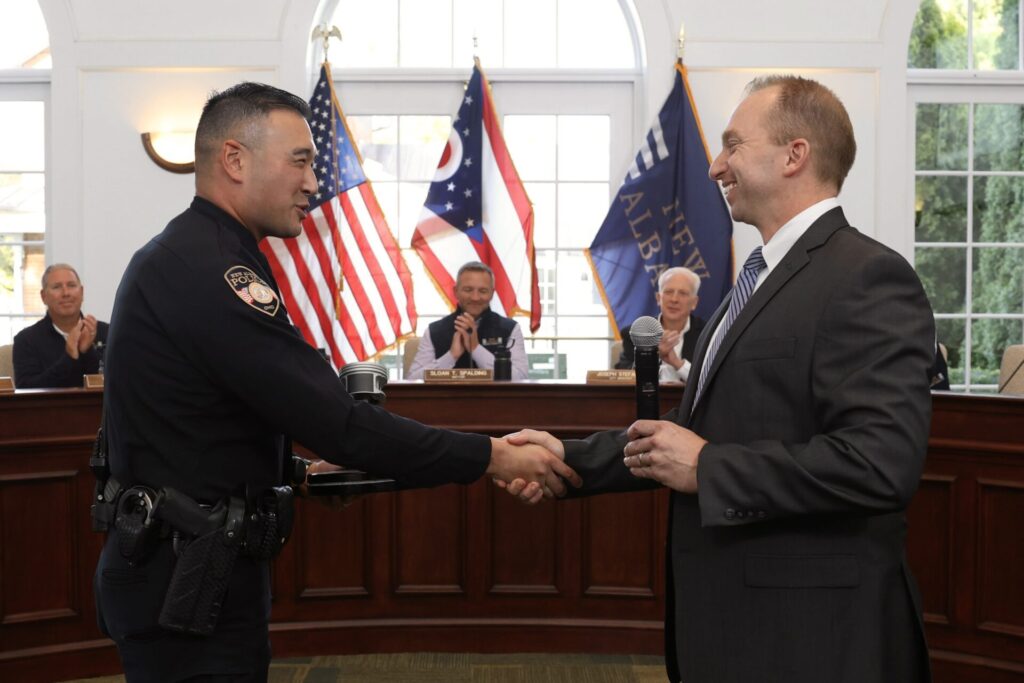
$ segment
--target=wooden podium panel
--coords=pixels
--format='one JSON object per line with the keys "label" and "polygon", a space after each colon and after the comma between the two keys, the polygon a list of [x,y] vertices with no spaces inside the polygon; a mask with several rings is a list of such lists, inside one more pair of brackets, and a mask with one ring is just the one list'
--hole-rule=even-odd
{"label": "wooden podium panel", "polygon": [[[525,507],[483,480],[474,484],[365,496],[340,512],[301,500],[294,535],[273,567],[274,603],[271,629],[275,656],[411,651],[662,653],[667,496],[664,491],[612,495]],[[1024,681],[1024,399],[936,393],[927,467],[908,515],[908,559],[920,585],[936,681]],[[116,652],[95,626],[92,575],[103,538],[91,532],[87,513],[93,485],[87,462],[100,413],[100,391],[62,390],[0,394],[0,680],[51,680],[117,673]],[[499,436],[524,426],[546,429],[563,438],[630,424],[635,411],[632,386],[540,383],[396,384],[386,387],[388,410],[429,423]],[[662,391],[666,410],[679,401],[679,388]]]}

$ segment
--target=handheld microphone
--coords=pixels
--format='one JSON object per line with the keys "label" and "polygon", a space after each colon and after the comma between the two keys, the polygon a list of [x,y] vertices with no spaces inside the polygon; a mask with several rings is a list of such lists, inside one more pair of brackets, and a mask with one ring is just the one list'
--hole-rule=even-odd
{"label": "handheld microphone", "polygon": [[656,419],[660,418],[659,379],[660,361],[658,348],[663,332],[663,327],[657,319],[649,316],[643,316],[636,319],[630,327],[630,338],[634,345],[634,365],[636,376],[636,402],[638,419]]}

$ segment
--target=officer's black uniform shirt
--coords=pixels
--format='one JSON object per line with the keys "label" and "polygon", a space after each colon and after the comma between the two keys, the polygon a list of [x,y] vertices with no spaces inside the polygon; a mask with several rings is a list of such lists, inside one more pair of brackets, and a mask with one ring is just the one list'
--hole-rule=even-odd
{"label": "officer's black uniform shirt", "polygon": [[106,360],[106,411],[112,473],[124,485],[170,486],[207,503],[242,491],[243,484],[253,491],[281,483],[282,464],[276,443],[285,433],[326,460],[422,486],[473,481],[484,473],[491,453],[487,437],[431,428],[352,399],[322,356],[304,341],[288,319],[267,262],[252,235],[238,221],[212,203],[197,197],[190,207],[134,255],[120,283],[115,300]]}

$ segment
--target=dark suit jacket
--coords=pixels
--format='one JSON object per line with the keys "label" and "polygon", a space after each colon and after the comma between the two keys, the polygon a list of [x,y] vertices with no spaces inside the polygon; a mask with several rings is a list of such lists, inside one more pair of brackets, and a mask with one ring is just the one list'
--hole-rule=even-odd
{"label": "dark suit jacket", "polygon": [[[690,329],[684,334],[681,352],[681,358],[692,362],[697,341],[705,325],[704,321],[691,314],[690,319]],[[615,364],[616,369],[629,369],[633,367],[635,350],[630,335],[631,325],[621,330],[622,350],[619,360]]]}
{"label": "dark suit jacket", "polygon": [[84,375],[98,372],[109,328],[107,322],[97,321],[97,335],[93,346],[74,360],[65,351],[66,341],[54,328],[48,313],[43,319],[19,332],[14,339],[13,354],[14,380],[18,388],[45,388],[82,387]]}
{"label": "dark suit jacket", "polygon": [[[752,296],[723,341],[711,368],[704,395],[690,416],[697,382],[688,382],[680,408],[667,416],[708,440],[697,465],[698,495],[672,492],[667,559],[666,659],[671,680],[693,683],[900,683],[929,680],[917,590],[904,559],[905,509],[918,484],[925,456],[931,411],[928,369],[935,355],[932,313],[916,273],[900,256],[850,227],[839,208],[827,212],[803,235]],[[566,441],[567,462],[582,476],[587,493],[645,488],[650,482],[633,478],[622,464],[623,432],[603,432],[581,441]],[[728,308],[728,296],[699,340],[693,370],[701,367],[709,338]]]}

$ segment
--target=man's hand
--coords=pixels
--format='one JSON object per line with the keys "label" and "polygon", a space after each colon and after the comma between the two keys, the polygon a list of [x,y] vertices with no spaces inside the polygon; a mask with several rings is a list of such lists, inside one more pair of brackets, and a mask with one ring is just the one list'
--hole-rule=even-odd
{"label": "man's hand", "polygon": [[65,352],[73,359],[77,360],[80,354],[79,347],[81,338],[83,334],[84,320],[80,320],[69,332],[66,339]]}
{"label": "man's hand", "polygon": [[[504,436],[504,440],[515,445],[535,444],[543,447],[560,459],[564,461],[565,454],[562,442],[549,433],[530,429],[522,429],[524,430]],[[550,492],[545,490],[543,486],[535,482],[529,483],[523,479],[508,481],[496,477],[492,480],[500,488],[506,489],[510,494],[516,496],[523,502],[532,504],[537,502],[544,496],[551,497]]]}
{"label": "man's hand", "polygon": [[[466,350],[466,340],[464,334],[456,327],[449,350],[456,363]],[[459,321],[456,318],[456,323]]]}
{"label": "man's hand", "polygon": [[582,481],[578,474],[563,462],[564,453],[559,443],[557,453],[528,439],[516,444],[509,440],[502,440],[491,438],[492,450],[491,460],[487,472],[498,485],[505,488],[525,502],[536,503],[543,497],[564,497],[566,490],[563,478],[575,487],[582,486]]}
{"label": "man's hand", "polygon": [[78,341],[77,347],[80,354],[88,351],[92,346],[96,338],[97,332],[97,322],[95,317],[91,315],[87,315],[80,320],[79,327],[81,331]]}
{"label": "man's hand", "polygon": [[454,322],[456,335],[462,334],[462,343],[465,349],[471,353],[474,351],[479,344],[479,335],[476,322],[472,315],[464,312],[456,318]]}
{"label": "man's hand", "polygon": [[672,330],[665,333],[661,339],[658,347],[660,360],[670,365],[677,370],[684,362],[675,351],[675,347],[678,342],[681,335],[679,331]]}
{"label": "man's hand", "polygon": [[624,463],[634,476],[651,479],[680,492],[697,493],[697,468],[700,452],[707,441],[689,430],[669,421],[638,420],[629,427],[627,435],[630,440],[624,449]]}
{"label": "man's hand", "polygon": [[345,468],[324,460],[313,460],[306,469],[306,478],[296,490],[296,494],[302,497],[309,497],[318,503],[332,509],[342,509],[350,505],[361,497],[360,495],[343,496],[339,495],[323,496],[309,496],[309,475],[323,473],[341,471]]}

